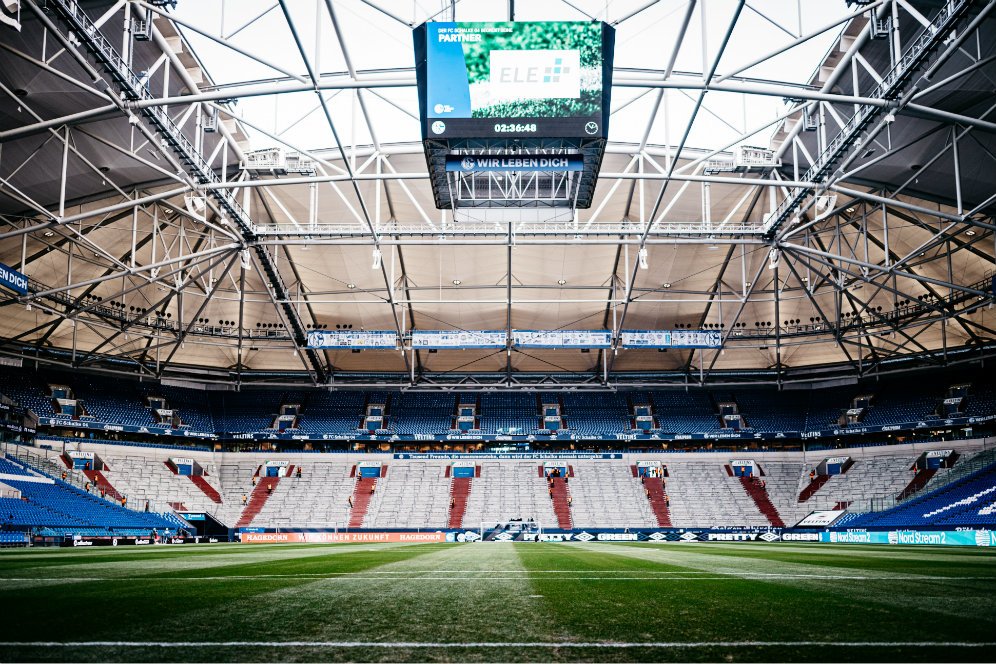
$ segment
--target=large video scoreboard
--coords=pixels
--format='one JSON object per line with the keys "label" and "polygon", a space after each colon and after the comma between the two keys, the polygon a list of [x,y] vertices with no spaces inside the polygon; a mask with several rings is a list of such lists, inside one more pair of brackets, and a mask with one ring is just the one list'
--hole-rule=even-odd
{"label": "large video scoreboard", "polygon": [[494,138],[603,138],[607,136],[614,36],[614,28],[602,22],[437,22],[420,25],[414,31],[416,66],[423,139]]}

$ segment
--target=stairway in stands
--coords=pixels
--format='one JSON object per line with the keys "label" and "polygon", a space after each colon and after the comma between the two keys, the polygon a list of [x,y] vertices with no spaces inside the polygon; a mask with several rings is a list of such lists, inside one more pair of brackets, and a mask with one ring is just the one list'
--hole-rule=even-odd
{"label": "stairway in stands", "polygon": [[923,489],[936,473],[937,469],[925,469],[917,473],[906,487],[896,496],[896,500],[903,500],[913,495]]}
{"label": "stairway in stands", "polygon": [[108,498],[120,502],[122,498],[121,494],[113,487],[107,479],[100,471],[92,470],[84,470],[83,472],[86,476],[94,485],[99,493],[100,489],[104,489]]}
{"label": "stairway in stands", "polygon": [[361,477],[357,479],[352,496],[352,505],[348,525],[349,528],[361,528],[377,482],[377,478],[369,477]]}
{"label": "stairway in stands", "polygon": [[449,513],[448,528],[461,528],[463,519],[465,514],[469,497],[472,482],[472,478],[466,477],[454,477],[451,481],[450,495],[451,497],[451,507]]}
{"label": "stairway in stands", "polygon": [[801,491],[798,498],[798,502],[805,502],[810,498],[823,486],[828,482],[831,476],[826,474],[822,475],[818,475],[812,479],[808,485]]}
{"label": "stairway in stands", "polygon": [[665,492],[663,479],[655,477],[645,477],[643,483],[644,488],[648,494],[650,505],[660,527],[672,527],[670,512],[665,497]]}
{"label": "stairway in stands", "polygon": [[751,477],[742,476],[739,478],[744,489],[751,497],[760,511],[768,520],[772,526],[784,528],[785,524],[778,511],[771,501],[766,490],[761,488],[760,484]]}
{"label": "stairway in stands", "polygon": [[564,477],[553,477],[552,493],[553,507],[558,523],[558,528],[568,530],[572,528],[572,524],[571,509],[569,503],[570,491]]}
{"label": "stairway in stands", "polygon": [[196,486],[213,502],[217,504],[221,504],[222,500],[221,496],[216,489],[212,486],[201,476],[190,475],[192,476],[189,476],[192,483]]}
{"label": "stairway in stands", "polygon": [[275,489],[280,479],[279,477],[260,477],[258,483],[253,489],[249,497],[248,502],[242,513],[239,520],[236,524],[235,528],[249,526],[256,515],[260,512],[270,496],[270,491],[267,490],[270,485]]}

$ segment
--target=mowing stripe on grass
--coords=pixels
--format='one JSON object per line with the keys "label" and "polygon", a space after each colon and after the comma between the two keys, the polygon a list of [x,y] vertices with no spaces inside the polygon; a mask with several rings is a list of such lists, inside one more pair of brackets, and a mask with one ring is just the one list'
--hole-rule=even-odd
{"label": "mowing stripe on grass", "polygon": [[451,649],[478,648],[567,648],[582,649],[675,648],[748,647],[811,647],[816,646],[858,648],[864,647],[899,648],[924,647],[951,647],[976,648],[996,646],[996,642],[942,641],[806,641],[694,641],[590,642],[392,642],[366,641],[154,641],[150,642],[134,641],[50,641],[0,642],[0,647],[80,648],[101,647],[136,648],[387,648]]}

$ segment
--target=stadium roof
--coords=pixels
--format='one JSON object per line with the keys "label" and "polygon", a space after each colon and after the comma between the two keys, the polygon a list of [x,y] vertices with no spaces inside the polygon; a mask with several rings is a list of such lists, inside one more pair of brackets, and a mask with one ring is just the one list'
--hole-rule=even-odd
{"label": "stadium roof", "polygon": [[[592,207],[567,220],[459,221],[434,207],[420,138],[410,29],[427,20],[507,20],[508,4],[477,0],[404,4],[368,0],[259,2],[90,2],[22,0],[19,30],[0,23],[0,28],[0,201],[0,261],[32,278],[29,295],[3,300],[2,353],[162,376],[444,385],[468,382],[593,386],[652,380],[718,380],[721,372],[748,370],[787,380],[803,375],[873,373],[906,356],[926,364],[985,354],[993,337],[992,291],[995,140],[993,2],[915,0],[805,3],[546,0],[515,4],[515,20],[605,20],[618,29],[608,145]],[[413,329],[717,329],[724,336],[724,350],[523,351],[307,351],[303,335],[316,326],[407,332]],[[297,169],[277,176],[239,168],[246,153],[272,147],[301,156]],[[733,170],[741,146],[768,148],[778,165]],[[126,39],[122,26],[149,10],[154,18],[146,40]]]}

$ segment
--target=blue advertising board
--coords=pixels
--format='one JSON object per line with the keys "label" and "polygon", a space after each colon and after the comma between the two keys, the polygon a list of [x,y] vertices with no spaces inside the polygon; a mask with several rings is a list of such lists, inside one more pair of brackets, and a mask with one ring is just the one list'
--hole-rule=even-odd
{"label": "blue advertising board", "polygon": [[20,295],[25,295],[28,291],[28,280],[26,276],[2,263],[0,263],[0,285]]}
{"label": "blue advertising board", "polygon": [[539,460],[562,459],[603,460],[622,459],[623,455],[619,453],[549,452],[545,453],[535,452],[487,453],[463,453],[430,452],[426,453],[397,453],[393,455],[395,459],[404,460],[431,459],[454,460],[467,459],[482,460]]}
{"label": "blue advertising board", "polygon": [[150,426],[123,425],[87,420],[74,420],[69,418],[47,417],[38,417],[39,425],[44,425],[56,427],[73,428],[111,432],[120,432],[165,435],[181,437],[212,439],[219,437],[213,433],[199,432],[186,429],[177,429],[164,427]]}
{"label": "blue advertising board", "polygon": [[579,155],[447,155],[445,166],[447,172],[508,172],[515,171],[544,172],[583,171],[583,156]]}
{"label": "blue advertising board", "polygon": [[59,428],[72,428],[111,432],[141,433],[204,439],[315,441],[382,441],[386,442],[429,441],[500,441],[522,442],[539,441],[574,441],[587,440],[647,442],[662,441],[708,441],[814,440],[823,437],[931,429],[952,429],[996,420],[996,415],[987,415],[881,425],[810,431],[768,431],[734,430],[682,433],[647,430],[636,430],[616,432],[582,433],[566,429],[553,432],[481,433],[447,432],[415,434],[378,433],[363,431],[323,433],[306,433],[295,430],[279,431],[273,430],[212,433],[193,431],[187,428],[123,425],[90,420],[76,420],[66,417],[38,417],[38,425]]}
{"label": "blue advertising board", "polygon": [[943,546],[996,546],[996,531],[982,530],[947,531],[909,530],[875,531],[855,530],[851,531],[833,531],[820,533],[820,541],[825,543],[854,544],[920,545]]}

